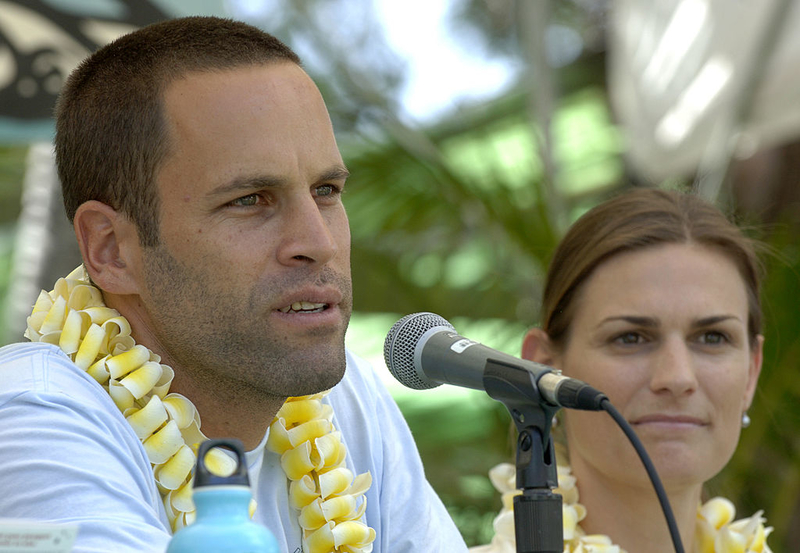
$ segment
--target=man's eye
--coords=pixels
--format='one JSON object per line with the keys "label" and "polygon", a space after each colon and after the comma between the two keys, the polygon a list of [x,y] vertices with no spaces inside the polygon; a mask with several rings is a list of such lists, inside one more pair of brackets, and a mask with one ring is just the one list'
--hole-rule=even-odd
{"label": "man's eye", "polygon": [[339,188],[333,185],[325,184],[327,185],[321,185],[316,188],[316,195],[319,197],[324,197],[336,195],[340,191]]}
{"label": "man's eye", "polygon": [[246,207],[253,206],[257,205],[259,198],[258,194],[249,194],[251,195],[244,196],[232,201],[229,205],[237,207]]}

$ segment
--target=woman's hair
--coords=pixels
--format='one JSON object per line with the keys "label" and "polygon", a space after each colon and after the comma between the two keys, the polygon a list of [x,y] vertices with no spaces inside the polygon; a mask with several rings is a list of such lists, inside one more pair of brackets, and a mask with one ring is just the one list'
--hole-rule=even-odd
{"label": "woman's hair", "polygon": [[297,55],[276,38],[251,25],[226,19],[199,16],[164,21],[147,26],[119,38],[103,47],[82,62],[65,83],[56,106],[55,154],[67,216],[71,222],[79,206],[88,200],[98,200],[122,212],[136,224],[140,241],[145,247],[158,244],[158,212],[159,200],[155,179],[162,162],[170,153],[171,143],[164,112],[163,95],[169,85],[192,72],[221,72],[243,67],[282,63],[301,64]]}
{"label": "woman's hair", "polygon": [[582,216],[570,229],[557,248],[549,268],[542,303],[542,326],[556,348],[562,349],[566,345],[575,311],[574,301],[582,285],[599,265],[616,255],[658,245],[691,243],[710,248],[721,253],[734,262],[745,283],[748,299],[748,335],[752,343],[760,332],[762,318],[759,296],[760,265],[755,252],[755,242],[747,237],[714,206],[696,195],[657,189],[637,189],[622,194],[595,207]]}

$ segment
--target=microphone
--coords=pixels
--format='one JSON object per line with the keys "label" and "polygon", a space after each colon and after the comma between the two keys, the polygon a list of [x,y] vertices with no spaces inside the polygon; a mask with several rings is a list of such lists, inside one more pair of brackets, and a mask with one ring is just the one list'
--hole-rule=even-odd
{"label": "microphone", "polygon": [[384,346],[384,359],[389,370],[398,381],[409,388],[421,390],[437,387],[443,383],[485,391],[483,380],[487,363],[493,361],[530,373],[540,395],[550,406],[587,410],[602,410],[601,402],[607,399],[605,395],[582,381],[560,375],[560,371],[545,365],[521,359],[498,351],[459,335],[451,324],[441,316],[426,311],[405,316],[394,324],[387,335]]}

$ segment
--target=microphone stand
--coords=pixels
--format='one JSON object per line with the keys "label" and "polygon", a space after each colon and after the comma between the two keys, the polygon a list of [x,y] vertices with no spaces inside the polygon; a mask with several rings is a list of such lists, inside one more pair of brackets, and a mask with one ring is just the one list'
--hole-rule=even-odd
{"label": "microphone stand", "polygon": [[557,469],[551,433],[551,419],[560,408],[549,404],[540,397],[533,372],[489,358],[484,371],[483,384],[488,395],[506,406],[518,430],[516,458],[516,483],[522,494],[514,497],[514,511],[516,546],[517,553],[563,553],[562,497],[551,490],[558,486]]}

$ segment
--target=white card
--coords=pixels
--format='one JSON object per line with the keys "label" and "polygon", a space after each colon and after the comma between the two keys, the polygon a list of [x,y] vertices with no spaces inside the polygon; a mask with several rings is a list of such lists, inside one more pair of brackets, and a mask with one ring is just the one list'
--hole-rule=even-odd
{"label": "white card", "polygon": [[71,551],[77,535],[78,525],[57,524],[30,520],[0,519],[0,553],[67,553]]}

